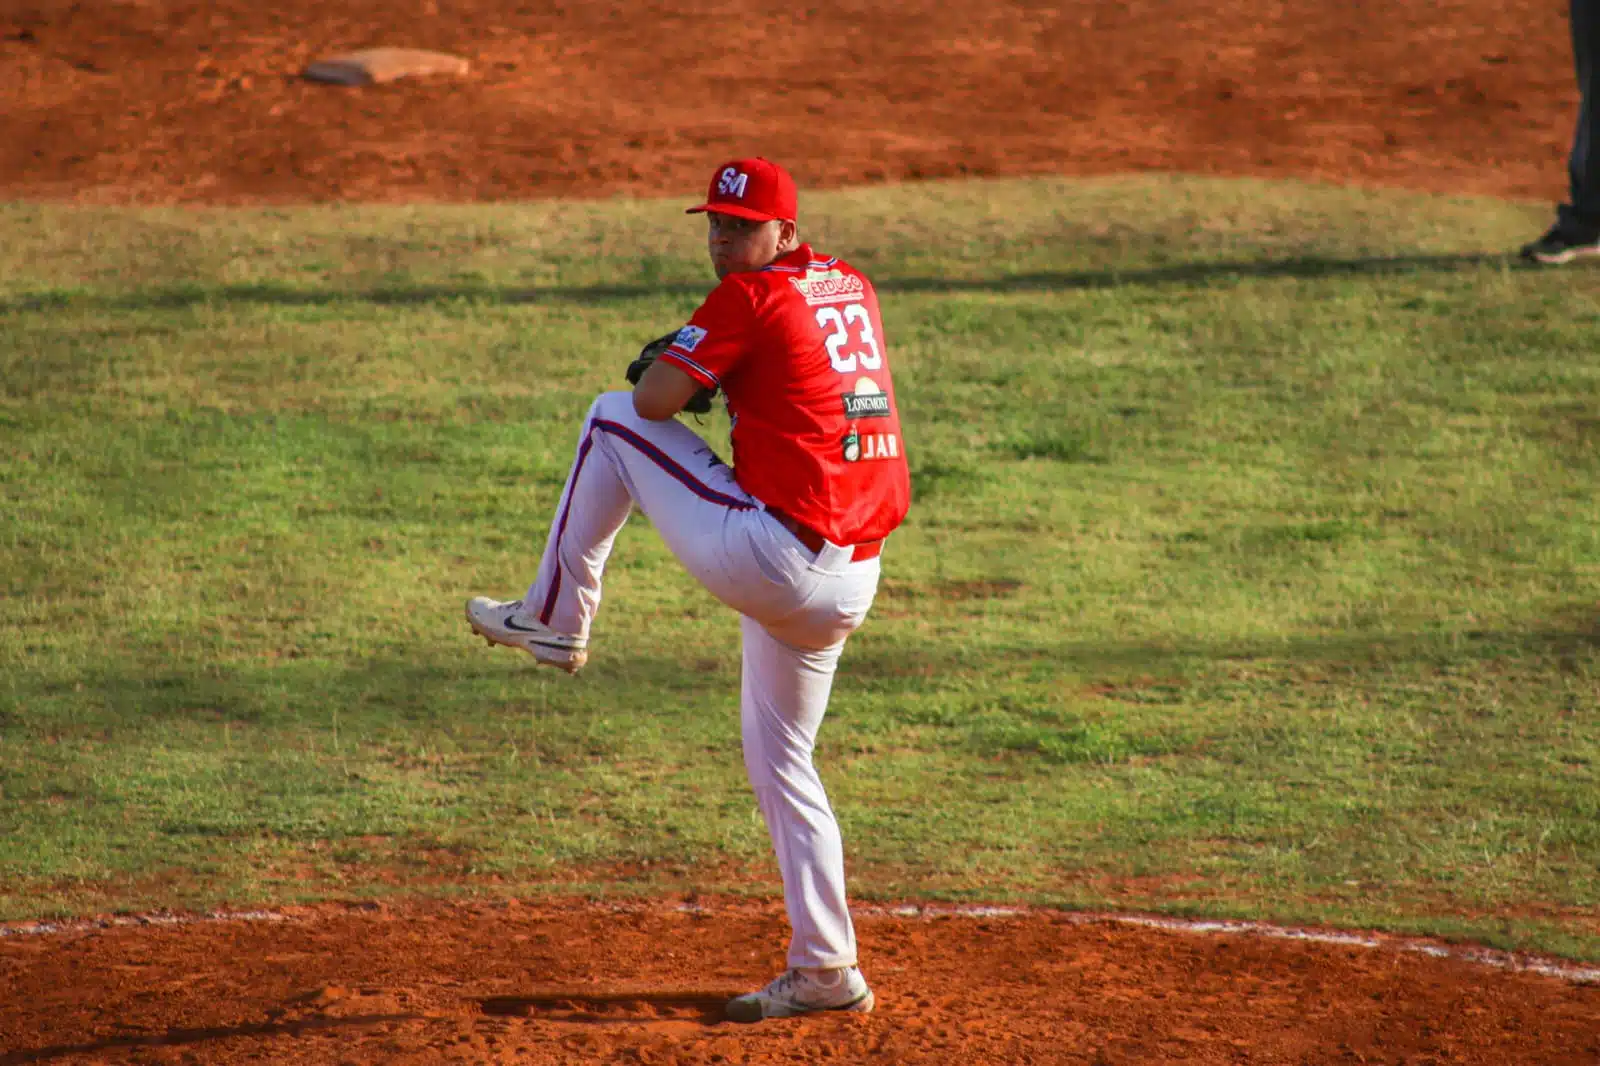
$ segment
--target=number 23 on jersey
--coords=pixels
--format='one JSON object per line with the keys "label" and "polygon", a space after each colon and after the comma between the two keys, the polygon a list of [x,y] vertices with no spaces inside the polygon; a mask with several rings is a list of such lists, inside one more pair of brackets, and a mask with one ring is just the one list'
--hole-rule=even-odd
{"label": "number 23 on jersey", "polygon": [[817,324],[824,332],[826,346],[830,363],[835,371],[841,374],[855,373],[859,369],[874,372],[882,367],[882,354],[866,307],[859,303],[850,303],[842,309],[831,306],[819,307],[815,313]]}

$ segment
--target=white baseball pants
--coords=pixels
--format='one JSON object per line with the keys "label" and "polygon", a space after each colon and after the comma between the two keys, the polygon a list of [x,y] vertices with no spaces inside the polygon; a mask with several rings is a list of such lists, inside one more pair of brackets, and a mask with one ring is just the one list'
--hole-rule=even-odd
{"label": "white baseball pants", "polygon": [[523,601],[544,623],[563,633],[587,636],[601,600],[601,576],[616,535],[637,503],[683,566],[713,595],[742,615],[741,728],[745,766],[777,855],[792,934],[787,963],[792,967],[834,968],[857,964],[856,942],[845,894],[841,833],[812,759],[815,740],[827,707],[836,666],[848,635],[862,623],[873,601],[879,577],[879,559],[851,561],[851,548],[827,544],[815,555],[736,483],[732,472],[693,430],[676,420],[652,422],[636,415],[629,391],[600,394],[588,414],[536,578]]}

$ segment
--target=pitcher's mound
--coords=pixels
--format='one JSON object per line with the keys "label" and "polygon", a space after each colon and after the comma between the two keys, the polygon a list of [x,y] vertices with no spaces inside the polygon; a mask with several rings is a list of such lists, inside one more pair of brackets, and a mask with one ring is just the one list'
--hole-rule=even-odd
{"label": "pitcher's mound", "polygon": [[1600,985],[1473,963],[1438,944],[1436,954],[1353,936],[1326,942],[1258,934],[1207,935],[1051,910],[856,908],[865,970],[878,998],[874,1012],[740,1025],[724,1017],[728,999],[766,983],[783,965],[789,930],[781,903],[696,896],[693,905],[672,901],[486,900],[330,904],[225,920],[126,919],[41,935],[0,935],[0,970],[12,992],[0,997],[0,1066],[203,1062],[210,1066],[616,1066],[776,1066],[813,1061],[854,1066],[1245,1064],[1433,1066],[1592,1066],[1600,1060]]}
{"label": "pitcher's mound", "polygon": [[310,80],[342,85],[364,85],[385,83],[407,77],[444,74],[454,76],[466,75],[470,65],[466,59],[444,53],[411,48],[379,47],[323,58],[309,64],[302,73]]}

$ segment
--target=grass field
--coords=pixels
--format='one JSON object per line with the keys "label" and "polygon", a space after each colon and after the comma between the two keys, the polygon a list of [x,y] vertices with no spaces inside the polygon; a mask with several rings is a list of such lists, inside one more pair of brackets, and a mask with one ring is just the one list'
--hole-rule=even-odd
{"label": "grass field", "polygon": [[[875,614],[848,650],[818,759],[844,826],[856,897],[1026,901],[1418,931],[1600,960],[1600,304],[1593,271],[1520,271],[1498,254],[1543,225],[1541,206],[1303,186],[1165,178],[1092,183],[1034,181],[870,189],[808,197],[805,233],[878,280],[918,494],[909,522],[891,541]],[[589,397],[614,386],[638,344],[684,320],[710,286],[699,227],[674,201],[506,206],[203,211],[0,206],[0,920],[420,892],[776,892],[776,874],[738,756],[736,619],[679,572],[642,519],[619,539],[588,671],[572,679],[470,640],[459,609],[467,594],[517,595],[529,580]]]}

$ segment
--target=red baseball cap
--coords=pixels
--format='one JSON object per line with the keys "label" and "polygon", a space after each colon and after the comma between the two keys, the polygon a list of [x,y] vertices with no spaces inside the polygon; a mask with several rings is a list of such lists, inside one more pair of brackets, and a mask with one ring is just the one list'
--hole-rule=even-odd
{"label": "red baseball cap", "polygon": [[711,178],[705,203],[688,209],[686,213],[714,212],[760,221],[797,218],[797,190],[794,180],[782,166],[761,157],[734,160],[719,167]]}

